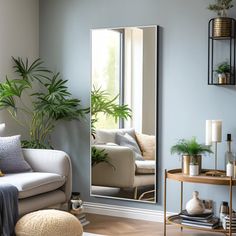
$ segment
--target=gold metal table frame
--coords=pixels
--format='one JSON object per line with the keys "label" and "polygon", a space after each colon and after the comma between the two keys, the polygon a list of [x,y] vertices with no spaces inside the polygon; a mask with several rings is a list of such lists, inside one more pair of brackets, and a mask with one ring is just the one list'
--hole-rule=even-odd
{"label": "gold metal table frame", "polygon": [[[202,170],[202,173],[198,176],[191,176],[182,174],[182,170],[180,169],[174,169],[172,170],[168,170],[170,171],[165,170],[164,179],[164,236],[166,236],[167,230],[167,223],[176,225],[180,227],[181,231],[185,228],[196,230],[208,231],[212,232],[221,233],[225,235],[232,236],[232,233],[236,233],[236,230],[233,230],[231,226],[232,220],[232,190],[234,185],[236,185],[236,180],[231,177],[222,177],[210,176],[206,176],[206,172],[211,171],[209,170]],[[167,217],[167,199],[166,201],[167,195],[167,179],[168,179],[180,182],[180,211],[184,210],[183,209],[183,200],[184,182],[193,183],[205,184],[218,185],[224,185],[229,186],[229,211],[230,221],[229,228],[230,229],[226,230],[221,227],[214,229],[210,229],[202,228],[191,226],[186,226],[181,224],[181,218],[176,215],[171,216]]]}

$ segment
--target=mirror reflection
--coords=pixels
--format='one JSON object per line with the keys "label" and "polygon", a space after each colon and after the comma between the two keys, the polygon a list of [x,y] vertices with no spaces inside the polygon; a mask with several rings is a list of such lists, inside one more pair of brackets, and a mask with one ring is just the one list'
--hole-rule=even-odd
{"label": "mirror reflection", "polygon": [[157,36],[158,26],[146,26],[144,27],[128,27],[112,29],[96,29],[91,31],[92,41],[92,77],[91,100],[91,195],[96,196],[150,202],[156,202],[156,165],[156,148],[157,114]]}

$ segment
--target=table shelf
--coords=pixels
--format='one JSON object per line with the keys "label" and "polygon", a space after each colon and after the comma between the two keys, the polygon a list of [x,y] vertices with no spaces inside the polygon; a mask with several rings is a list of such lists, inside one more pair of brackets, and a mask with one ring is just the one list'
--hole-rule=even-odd
{"label": "table shelf", "polygon": [[[222,227],[218,227],[214,229],[210,229],[202,227],[189,226],[185,225],[182,224],[182,218],[178,215],[174,215],[167,217],[167,222],[170,224],[172,224],[183,228],[195,230],[207,231],[209,232],[222,233],[226,234],[229,233],[229,230],[226,230]],[[236,233],[236,230],[232,230],[232,233]]]}
{"label": "table shelf", "polygon": [[190,226],[184,225],[183,226],[181,217],[179,215],[175,215],[167,217],[166,214],[166,210],[167,200],[166,202],[167,194],[167,179],[177,181],[181,183],[180,198],[180,212],[182,212],[183,208],[183,183],[196,183],[201,184],[220,185],[224,185],[229,187],[229,199],[230,197],[229,212],[230,218],[232,221],[232,189],[235,184],[236,186],[236,180],[231,177],[227,177],[225,176],[221,177],[217,176],[208,176],[207,173],[208,172],[213,170],[202,170],[201,174],[197,176],[193,176],[185,175],[183,174],[181,169],[174,169],[172,170],[168,170],[170,171],[165,170],[164,183],[164,236],[166,236],[166,227],[167,223],[173,224],[179,226],[181,229],[186,228],[191,229],[211,232],[220,233],[227,235],[232,236],[233,233],[236,233],[236,230],[233,230],[230,224],[230,229],[226,230],[221,227],[219,227],[215,229],[210,229],[202,227]]}
{"label": "table shelf", "polygon": [[[182,182],[197,183],[203,184],[222,185],[230,185],[231,178],[230,177],[226,177],[208,176],[205,174],[208,172],[213,170],[205,170],[207,169],[202,170],[201,174],[197,176],[193,176],[185,175],[183,174],[181,169],[172,169],[174,170],[169,170],[167,173],[167,178],[170,179]],[[236,185],[236,179],[232,179],[232,185]]]}

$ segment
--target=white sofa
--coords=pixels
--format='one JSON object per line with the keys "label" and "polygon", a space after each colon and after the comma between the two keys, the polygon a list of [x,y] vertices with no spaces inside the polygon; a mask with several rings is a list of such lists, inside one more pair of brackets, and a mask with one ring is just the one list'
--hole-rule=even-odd
{"label": "white sofa", "polygon": [[65,152],[61,151],[54,150],[32,149],[23,149],[23,154],[25,159],[33,169],[33,172],[27,172],[12,174],[7,174],[0,178],[0,182],[12,184],[12,185],[16,186],[19,192],[19,214],[22,215],[32,211],[50,207],[59,208],[65,207],[69,200],[70,200],[72,188],[72,174],[70,158]]}
{"label": "white sofa", "polygon": [[127,132],[134,136],[135,134],[133,129],[122,129],[118,130],[96,130],[96,142],[93,146],[108,153],[109,161],[114,167],[106,163],[100,163],[96,165],[92,168],[92,185],[97,186],[111,187],[124,188],[134,188],[134,199],[137,199],[137,188],[143,186],[155,185],[156,179],[156,163],[155,159],[141,161],[135,160],[135,156],[133,151],[129,148],[124,146],[114,145],[116,133],[118,132],[123,134]]}

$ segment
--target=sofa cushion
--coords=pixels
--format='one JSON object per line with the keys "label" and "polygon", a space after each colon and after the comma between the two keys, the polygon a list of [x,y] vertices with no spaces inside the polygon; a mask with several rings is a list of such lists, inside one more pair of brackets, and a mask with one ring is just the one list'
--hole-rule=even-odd
{"label": "sofa cushion", "polygon": [[0,182],[6,183],[14,185],[18,189],[19,193],[19,199],[25,198],[37,195],[43,193],[58,189],[60,187],[65,183],[65,177],[57,174],[52,173],[32,172],[25,172],[27,173],[6,174],[4,177],[0,178]]}
{"label": "sofa cushion", "polygon": [[136,170],[136,174],[155,174],[156,166],[156,161],[152,160],[147,160],[143,161],[135,161]]}
{"label": "sofa cushion", "polygon": [[135,160],[143,160],[143,157],[142,157],[140,149],[135,139],[132,137],[127,133],[123,135],[118,133],[116,135],[117,142],[120,146],[124,146],[129,148],[133,151],[135,156]]}
{"label": "sofa cushion", "polygon": [[155,160],[156,146],[156,137],[151,135],[141,134],[136,133],[136,135],[137,141],[142,152],[143,158],[145,160]]}
{"label": "sofa cushion", "polygon": [[17,136],[4,137],[0,137],[0,170],[4,173],[17,173],[21,172],[32,171],[31,167],[29,165],[24,159],[21,147],[20,135],[15,135]]}
{"label": "sofa cushion", "polygon": [[135,130],[131,128],[132,129],[97,129],[96,132],[96,137],[95,144],[101,144],[112,143],[116,143],[118,144],[116,139],[116,135],[117,133],[122,134],[128,133],[128,134],[134,138],[135,138]]}

